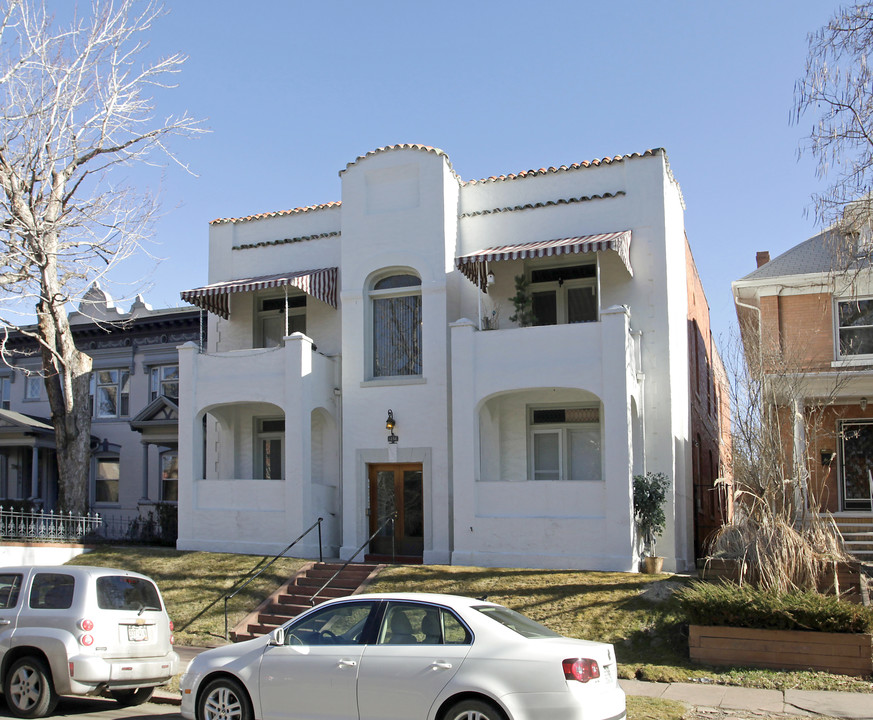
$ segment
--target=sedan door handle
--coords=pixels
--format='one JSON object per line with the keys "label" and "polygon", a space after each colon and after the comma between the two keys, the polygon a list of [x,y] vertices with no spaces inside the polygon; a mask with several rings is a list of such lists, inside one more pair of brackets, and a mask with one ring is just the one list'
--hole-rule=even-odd
{"label": "sedan door handle", "polygon": [[340,659],[338,665],[340,667],[357,667],[357,661],[350,659]]}
{"label": "sedan door handle", "polygon": [[445,670],[452,669],[452,664],[448,662],[440,661],[434,661],[431,666],[435,670]]}
{"label": "sedan door handle", "polygon": [[11,620],[7,619],[0,619],[0,625],[7,625],[11,624]]}

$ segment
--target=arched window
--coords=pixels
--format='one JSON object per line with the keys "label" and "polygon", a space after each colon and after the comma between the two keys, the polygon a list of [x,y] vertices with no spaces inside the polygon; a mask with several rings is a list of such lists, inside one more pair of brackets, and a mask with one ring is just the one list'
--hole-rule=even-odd
{"label": "arched window", "polygon": [[377,279],[369,292],[372,321],[372,377],[413,376],[422,374],[421,331],[421,279],[413,274],[394,274]]}

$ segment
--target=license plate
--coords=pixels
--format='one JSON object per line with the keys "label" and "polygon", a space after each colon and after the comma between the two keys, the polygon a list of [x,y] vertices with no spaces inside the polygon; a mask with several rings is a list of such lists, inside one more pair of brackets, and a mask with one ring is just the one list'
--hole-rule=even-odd
{"label": "license plate", "polygon": [[132,642],[139,642],[148,640],[147,626],[142,626],[130,625],[128,628],[128,640]]}

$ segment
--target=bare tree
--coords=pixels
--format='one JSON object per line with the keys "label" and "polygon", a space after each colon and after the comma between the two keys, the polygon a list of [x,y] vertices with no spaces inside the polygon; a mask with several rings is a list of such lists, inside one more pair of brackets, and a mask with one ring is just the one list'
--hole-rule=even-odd
{"label": "bare tree", "polygon": [[801,152],[809,151],[817,162],[817,175],[829,183],[824,191],[813,196],[816,218],[824,227],[836,225],[847,235],[869,234],[873,207],[873,73],[868,63],[868,54],[873,48],[873,2],[868,1],[839,9],[825,26],[810,35],[805,74],[795,85],[795,103],[792,118],[796,123],[809,113],[815,117],[815,122]]}
{"label": "bare tree", "polygon": [[839,532],[827,512],[826,478],[811,472],[817,461],[814,441],[832,421],[833,407],[846,378],[835,374],[826,378],[805,364],[803,348],[785,347],[785,339],[775,339],[760,330],[756,321],[740,316],[741,341],[730,342],[726,363],[731,386],[732,462],[735,513],[731,522],[722,527],[710,541],[710,555],[735,562],[740,581],[781,591],[818,588],[835,563],[847,559]]}
{"label": "bare tree", "polygon": [[[176,161],[166,143],[174,136],[189,136],[200,131],[198,123],[187,115],[156,119],[150,92],[167,87],[186,59],[179,54],[152,61],[145,58],[146,36],[163,9],[152,2],[93,0],[90,11],[61,28],[46,11],[45,0],[0,0],[0,273],[5,313],[0,322],[29,336],[39,348],[55,433],[59,475],[59,501],[62,509],[83,513],[88,508],[87,483],[90,460],[89,374],[92,360],[75,347],[66,311],[94,281],[110,273],[117,264],[142,249],[156,211],[154,199],[112,181],[119,166],[153,162],[153,158]],[[11,319],[23,311],[30,321]]]}

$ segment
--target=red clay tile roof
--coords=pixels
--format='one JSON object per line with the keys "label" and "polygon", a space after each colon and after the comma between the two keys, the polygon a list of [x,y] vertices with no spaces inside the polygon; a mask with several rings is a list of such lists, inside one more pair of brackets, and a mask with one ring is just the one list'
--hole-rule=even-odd
{"label": "red clay tile roof", "polygon": [[341,207],[341,201],[333,201],[328,203],[295,208],[288,210],[277,211],[252,215],[243,217],[231,218],[220,218],[213,220],[208,224],[213,225],[227,223],[244,222],[249,221],[291,215],[337,207]]}
{"label": "red clay tile roof", "polygon": [[[369,157],[385,152],[397,150],[416,150],[431,153],[445,158],[450,170],[462,185],[470,185],[527,178],[561,172],[597,167],[627,161],[625,160],[663,155],[666,162],[666,151],[662,148],[648,149],[641,153],[633,153],[601,158],[563,166],[527,170],[508,175],[492,176],[484,179],[464,181],[456,173],[447,154],[441,149],[424,145],[404,143],[378,148],[358,157],[353,161],[348,163],[344,169],[339,172],[340,176],[355,164]],[[221,218],[211,221],[209,225],[250,221],[296,214],[342,206],[340,200],[328,203],[235,218]],[[667,172],[672,180],[673,176],[667,160]]]}
{"label": "red clay tile roof", "polygon": [[358,157],[353,161],[348,163],[344,169],[339,172],[340,176],[354,165],[363,160],[369,157],[385,152],[397,150],[418,150],[431,153],[445,158],[450,170],[458,177],[454,170],[447,154],[441,149],[425,145],[402,143],[378,148]]}
{"label": "red clay tile roof", "polygon": [[585,161],[566,166],[533,169],[508,175],[494,176],[478,180],[466,180],[464,184],[476,184],[517,179],[566,171],[595,167],[621,162],[630,159],[654,156],[667,153],[661,148],[647,150],[641,153],[634,153]]}

